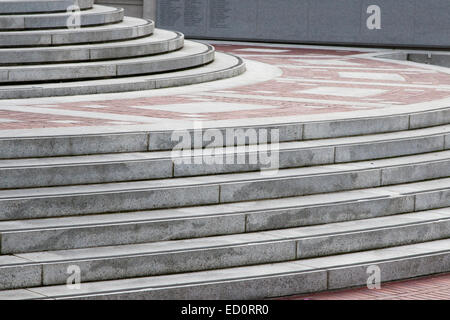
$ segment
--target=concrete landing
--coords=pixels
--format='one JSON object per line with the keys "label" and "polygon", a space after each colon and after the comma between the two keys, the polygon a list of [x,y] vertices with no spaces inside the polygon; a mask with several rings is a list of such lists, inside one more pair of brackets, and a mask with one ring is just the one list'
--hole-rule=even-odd
{"label": "concrete landing", "polygon": [[235,54],[244,58],[247,65],[247,73],[231,79],[215,81],[210,83],[174,88],[124,93],[14,100],[0,100],[0,136],[44,135],[81,133],[119,132],[165,130],[191,128],[194,122],[201,123],[202,127],[223,127],[231,125],[259,125],[294,122],[326,121],[336,119],[375,117],[447,108],[450,101],[450,71],[443,67],[377,58],[380,54],[392,53],[391,50],[298,46],[233,44],[219,44],[216,50]]}

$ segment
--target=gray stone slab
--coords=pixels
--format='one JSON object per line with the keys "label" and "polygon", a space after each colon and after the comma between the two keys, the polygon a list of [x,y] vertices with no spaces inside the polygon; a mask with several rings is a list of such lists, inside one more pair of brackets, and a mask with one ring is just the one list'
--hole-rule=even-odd
{"label": "gray stone slab", "polygon": [[450,225],[450,220],[443,220],[441,221],[394,227],[360,231],[355,232],[303,239],[298,241],[297,254],[297,259],[312,258],[322,256],[369,250],[397,246],[413,244],[428,241],[444,239],[449,237],[450,233],[449,229]]}
{"label": "gray stone slab", "polygon": [[[93,26],[106,24],[119,22],[123,20],[124,14],[123,9],[111,8],[97,6],[90,10],[80,12],[80,26]],[[70,12],[65,14],[53,15],[35,15],[25,16],[24,23],[24,28],[29,29],[39,29],[52,28],[67,27],[68,18],[70,17]]]}
{"label": "gray stone slab", "polygon": [[394,116],[378,118],[341,120],[321,122],[305,123],[304,126],[304,139],[313,139],[328,138],[348,136],[389,132],[408,130],[409,119],[409,115],[402,115],[400,116]]}
{"label": "gray stone slab", "polygon": [[199,186],[172,188],[158,188],[146,190],[124,190],[124,192],[101,193],[70,195],[63,195],[56,197],[41,197],[18,199],[0,200],[0,206],[1,210],[0,217],[1,220],[11,220],[43,217],[47,217],[101,213],[128,211],[185,206],[203,204],[213,204],[218,202],[219,192],[219,186],[207,185],[205,186]]}
{"label": "gray stone slab", "polygon": [[419,113],[415,113],[410,115],[410,129],[422,128],[439,125],[444,125],[450,123],[450,109],[442,109],[440,110],[434,110],[426,112]]}
{"label": "gray stone slab", "polygon": [[214,299],[218,300],[253,299],[260,299],[292,295],[302,293],[306,293],[317,292],[326,290],[326,283],[327,275],[326,271],[318,271],[314,272],[306,272],[264,277],[247,278],[228,281],[222,281],[215,283],[202,283],[194,285],[188,285],[180,287],[170,287],[162,289],[155,288],[151,288],[134,291],[128,291],[109,293],[87,297],[87,299],[112,300],[132,299],[141,300],[147,299],[156,300],[165,300],[170,299],[181,300],[192,299],[199,300]]}
{"label": "gray stone slab", "polygon": [[140,76],[131,78],[118,78],[103,80],[81,81],[61,83],[57,82],[43,84],[3,86],[4,90],[0,90],[0,99],[15,99],[57,96],[79,95],[105,93],[138,91],[155,89],[202,83],[208,81],[230,78],[242,74],[246,69],[244,62],[242,60],[226,54],[216,53],[214,61],[207,65],[191,69],[160,74]]}
{"label": "gray stone slab", "polygon": [[445,0],[430,0],[426,2],[415,0],[415,8],[414,23],[415,27],[414,31],[415,37],[415,42],[428,45],[439,46],[446,42],[444,36],[450,29],[450,17],[449,2]]}
{"label": "gray stone slab", "polygon": [[[320,0],[285,0],[276,2],[268,0],[217,0],[212,1],[200,0],[167,0],[158,2],[157,19],[160,26],[180,31],[191,37],[241,40],[278,41],[302,43],[326,43],[401,46],[437,46],[448,47],[449,43],[447,35],[450,4],[445,0],[434,0],[426,2],[419,0],[379,0],[375,3],[369,0]],[[371,19],[379,11],[379,25]],[[283,21],[278,24],[273,21]]]}
{"label": "gray stone slab", "polygon": [[0,291],[0,300],[23,300],[36,299],[43,298],[45,297],[41,295],[28,290],[23,289],[19,289],[17,290],[8,290]]}
{"label": "gray stone slab", "polygon": [[363,265],[357,266],[353,266],[331,269],[328,272],[329,277],[328,282],[328,289],[337,289],[357,286],[366,285],[370,274],[367,273],[368,267],[375,265],[381,269],[381,286],[385,282],[433,274],[436,273],[448,272],[450,269],[450,255],[447,253],[443,253],[426,256],[409,258]]}
{"label": "gray stone slab", "polygon": [[401,197],[374,199],[343,203],[337,203],[325,205],[319,205],[311,207],[283,209],[268,211],[253,212],[246,215],[246,230],[249,232],[278,229],[311,225],[322,224],[373,218],[388,215],[410,212],[414,212],[414,196]]}
{"label": "gray stone slab", "polygon": [[[42,268],[39,264],[5,265],[2,258],[0,268],[0,290],[23,288],[27,287],[40,286],[42,283]],[[20,259],[23,264],[25,259]]]}
{"label": "gray stone slab", "polygon": [[433,208],[446,207],[450,206],[450,190],[438,190],[416,195],[416,210],[427,210]]}
{"label": "gray stone slab", "polygon": [[295,242],[289,241],[287,242],[278,242],[237,246],[210,248],[205,248],[198,250],[191,250],[145,255],[146,254],[126,257],[103,258],[103,259],[54,263],[48,263],[43,266],[43,285],[52,285],[65,283],[67,276],[67,266],[74,264],[81,268],[81,281],[93,281],[119,279],[134,277],[138,277],[207,270],[240,266],[260,264],[271,262],[278,262],[295,259]]}
{"label": "gray stone slab", "polygon": [[419,164],[415,164],[407,166],[396,167],[386,168],[382,169],[382,185],[388,185],[412,182],[413,181],[417,181],[440,178],[447,178],[450,174],[450,160],[443,160],[445,161],[432,162],[428,162]]}
{"label": "gray stone slab", "polygon": [[230,202],[262,199],[286,197],[320,193],[346,190],[371,187],[379,186],[380,174],[379,170],[365,170],[357,172],[333,174],[329,175],[305,176],[278,179],[274,179],[263,181],[254,181],[230,183],[221,185],[220,201],[224,203]]}
{"label": "gray stone slab", "polygon": [[[83,28],[79,30],[73,31],[68,30],[64,32],[60,32],[51,34],[51,40],[53,44],[64,44],[87,43],[112,41],[138,38],[139,37],[149,35],[154,31],[154,25],[153,23],[142,20],[128,18],[124,18],[123,22],[117,24],[109,25],[107,28],[103,27],[99,27]],[[33,45],[20,38],[16,40],[20,43],[24,43],[28,45]]]}
{"label": "gray stone slab", "polygon": [[133,161],[129,162],[115,162],[99,164],[75,164],[71,165],[34,168],[21,168],[5,170],[1,170],[3,178],[0,184],[0,188],[21,188],[51,186],[58,186],[79,184],[102,183],[128,181],[145,180],[167,178],[172,177],[172,162],[169,158],[165,160]]}
{"label": "gray stone slab", "polygon": [[[415,5],[415,1],[407,0],[387,0],[374,2],[370,0],[363,0],[361,3],[361,20],[360,30],[361,43],[382,44],[388,44],[395,45],[399,43],[406,44],[412,44],[416,42],[414,34],[415,30],[415,16],[423,14],[416,11]],[[367,9],[372,5],[379,5],[381,16],[381,29],[369,29],[367,25],[367,21],[374,11],[367,12]]]}
{"label": "gray stone slab", "polygon": [[199,157],[189,157],[185,160],[188,162],[174,161],[174,176],[189,176],[209,174],[215,174],[235,172],[254,171],[271,168],[271,165],[277,168],[287,168],[300,167],[324,164],[329,164],[334,162],[334,147],[314,148],[310,149],[282,150],[278,152],[273,151],[270,154],[271,159],[276,159],[277,163],[265,163],[265,158],[261,158],[261,154],[265,156],[270,147],[268,147],[266,151],[241,153],[234,154],[206,155]]}
{"label": "gray stone slab", "polygon": [[93,7],[93,0],[60,0],[56,1],[52,0],[37,0],[33,1],[19,0],[8,0],[0,2],[0,13],[3,14],[33,13],[52,12],[62,12],[66,11],[69,6],[73,5],[77,5],[81,9],[87,9]]}
{"label": "gray stone slab", "polygon": [[[269,133],[272,130],[278,130],[279,134],[279,142],[297,141],[302,139],[303,125],[299,124],[286,124],[284,125],[272,125],[262,127],[258,126],[248,127],[240,127],[220,129],[214,129],[215,132],[220,133],[221,136],[226,137],[227,135],[227,131],[241,135],[250,135],[253,130],[257,132],[262,129],[266,129]],[[158,132],[150,132],[149,151],[156,151],[173,150],[180,141],[175,137],[182,137],[185,131],[180,132],[174,131],[162,131]],[[208,129],[202,131],[198,130],[188,130],[191,142],[191,147],[194,147],[195,138],[202,142],[202,147],[219,147],[224,146],[243,145],[235,140],[227,141],[230,139],[224,139],[222,144],[208,139],[205,134]],[[268,137],[268,142],[271,142],[270,137]]]}
{"label": "gray stone slab", "polygon": [[121,152],[131,152],[146,151],[148,142],[148,134],[142,133],[131,133],[127,134],[84,135],[76,136],[65,136],[30,138],[0,139],[0,158],[4,159],[19,158],[55,156],[64,156],[90,154],[112,153]]}
{"label": "gray stone slab", "polygon": [[376,159],[416,154],[444,150],[444,135],[435,135],[437,136],[423,137],[392,141],[373,142],[362,145],[358,145],[336,146],[336,163],[341,162],[347,162],[371,159]]}
{"label": "gray stone slab", "polygon": [[143,222],[129,222],[121,224],[117,223],[81,226],[77,226],[61,228],[50,228],[35,230],[20,230],[1,233],[1,254],[33,252],[40,251],[85,248],[97,246],[108,246],[182,239],[241,233],[245,233],[245,215],[224,215],[216,217],[201,217],[186,219],[158,220]]}

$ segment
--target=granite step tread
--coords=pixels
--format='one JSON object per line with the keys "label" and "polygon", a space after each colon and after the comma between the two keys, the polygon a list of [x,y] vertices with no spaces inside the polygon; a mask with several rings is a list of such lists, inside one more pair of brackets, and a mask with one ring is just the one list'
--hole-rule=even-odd
{"label": "granite step tread", "polygon": [[[177,143],[172,141],[173,130],[162,130],[118,132],[104,132],[100,130],[93,130],[81,135],[74,130],[68,131],[63,134],[51,131],[37,134],[35,131],[25,130],[19,134],[15,132],[3,132],[0,141],[0,159],[9,159],[43,157],[53,157],[131,152],[162,151],[172,151]],[[225,135],[227,130],[269,129],[277,129],[280,133],[280,142],[287,142],[324,139],[404,131],[435,126],[446,125],[450,123],[450,108],[438,108],[427,111],[405,113],[397,115],[393,115],[346,119],[331,121],[323,121],[247,126],[227,126],[217,129]],[[205,66],[195,69],[172,72],[167,79],[189,79],[190,75],[210,74],[214,75],[223,70],[225,75],[231,72],[242,72],[246,67],[239,58],[217,52],[215,61]],[[0,90],[0,96],[7,97],[10,92],[12,97],[20,92],[32,96],[45,95],[44,88],[51,90],[53,95],[62,95],[57,89],[68,85],[75,86],[76,82],[69,84],[62,83],[33,86],[4,86],[5,90]],[[87,92],[89,88],[98,88],[102,83],[107,89],[107,84],[116,84],[118,89],[126,85],[123,79],[106,80],[87,81],[89,86],[82,86]],[[138,80],[141,85],[145,79],[156,79],[156,81],[163,79],[161,75],[127,78],[129,82]],[[189,127],[185,129],[192,136],[193,132],[200,132]],[[155,88],[155,83],[147,88]],[[96,89],[88,92],[96,93]],[[209,130],[206,125],[204,130]],[[130,87],[132,91],[136,87]],[[227,143],[221,145],[231,145]]]}
{"label": "granite step tread", "polygon": [[[171,159],[177,156],[183,156],[182,152],[179,154],[172,151],[149,151],[147,152],[130,152],[83,155],[64,156],[14,159],[0,159],[0,169],[12,168],[67,165],[116,162],[130,161]],[[343,146],[384,143],[394,141],[404,141],[404,140],[438,136],[450,134],[450,124],[447,125],[389,133],[384,133],[352,137],[332,138],[316,140],[292,141],[282,141],[276,144],[278,150],[285,151],[300,149],[311,149],[338,146]],[[251,153],[266,150],[270,150],[271,143],[259,143],[258,145],[232,146],[226,146],[210,144],[209,148],[213,148],[215,154],[222,154]],[[379,158],[390,157],[385,154]],[[437,153],[444,156],[447,152]]]}
{"label": "granite step tread", "polygon": [[230,234],[299,227],[373,218],[401,214],[423,209],[428,210],[447,206],[448,202],[435,199],[436,194],[450,193],[450,178],[388,187],[372,188],[349,191],[279,199],[183,208],[81,216],[23,220],[0,221],[1,247],[2,253],[11,253],[66,249],[185,239]]}
{"label": "granite step tread", "polygon": [[247,172],[217,175],[210,175],[195,177],[186,177],[125,182],[101,183],[102,184],[77,185],[48,187],[4,190],[0,190],[0,199],[28,198],[46,196],[51,197],[64,195],[87,194],[134,191],[156,188],[168,188],[199,185],[219,185],[217,184],[230,185],[234,183],[257,181],[271,181],[299,177],[326,176],[343,173],[356,172],[377,171],[377,177],[381,178],[379,169],[411,165],[415,159],[419,163],[423,163],[426,158],[431,155],[418,155],[420,156],[396,157],[398,158],[356,162],[337,164],[330,164],[311,167],[289,168],[276,171],[272,171],[265,175],[260,172]]}
{"label": "granite step tread", "polygon": [[92,282],[84,282],[78,290],[73,290],[66,285],[44,286],[25,289],[0,291],[0,298],[29,299],[49,298],[134,299],[205,299],[205,297],[217,299],[257,299],[328,290],[367,284],[367,267],[376,265],[381,269],[383,282],[450,271],[450,239],[441,240],[345,254],[275,263],[176,274]]}
{"label": "granite step tread", "polygon": [[287,261],[362,251],[450,238],[450,220],[448,207],[444,209],[394,216],[290,229],[173,241],[147,243],[143,244],[29,253],[0,256],[1,273],[12,275],[18,270],[31,272],[40,267],[40,273],[28,279],[21,279],[19,284],[2,277],[1,289],[19,288],[25,280],[31,286],[42,280],[42,285],[51,285],[65,283],[67,276],[66,271],[70,266],[77,265],[81,270],[81,275],[85,282],[206,270]]}
{"label": "granite step tread", "polygon": [[52,64],[0,67],[0,71],[1,83],[45,82],[50,82],[58,80],[73,80],[120,77],[167,72],[199,66],[206,64],[213,61],[215,51],[212,46],[190,41],[185,41],[183,49],[176,51],[160,55],[156,55],[134,58],[100,61],[73,63]]}
{"label": "granite step tread", "polygon": [[123,21],[114,24],[86,27],[79,29],[63,29],[12,31],[4,32],[0,32],[0,48],[33,47],[69,45],[99,43],[113,41],[123,41],[151,35],[154,29],[154,22],[142,19],[129,17],[124,17]]}
{"label": "granite step tread", "polygon": [[103,60],[135,57],[159,54],[177,50],[183,47],[184,40],[184,36],[177,32],[156,29],[152,35],[147,37],[110,43],[48,47],[17,48],[11,49],[4,49],[0,48],[0,57],[1,65],[10,65],[19,64],[21,65],[30,64],[62,62],[87,61]]}
{"label": "granite step tread", "polygon": [[[239,58],[226,54],[214,52],[214,50],[210,50],[203,54],[191,56],[195,63],[205,63],[214,56],[214,60],[205,65],[200,65],[195,68],[141,76],[136,76],[113,78],[102,80],[77,81],[60,83],[56,82],[25,85],[2,85],[0,88],[0,99],[11,99],[56,96],[62,96],[125,92],[156,89],[203,83],[213,81],[230,78],[241,74],[245,72],[245,63]],[[186,67],[185,62],[181,59],[175,59],[178,63],[170,67]],[[159,68],[166,67],[158,62],[151,65],[157,66],[159,63]],[[123,146],[119,149],[125,150],[130,148]],[[139,72],[143,68],[137,68],[135,72]],[[136,140],[130,144],[135,147]],[[74,153],[80,152],[71,148]],[[180,54],[177,52],[167,54]],[[136,134],[135,136],[142,136],[142,134]],[[142,145],[139,138],[138,144]],[[167,61],[170,65],[172,60]],[[111,139],[105,136],[107,140]],[[185,41],[185,44],[190,41]]]}
{"label": "granite step tread", "polygon": [[[184,156],[180,153],[165,152],[125,153],[84,156],[17,159],[11,160],[0,160],[0,172],[4,178],[0,181],[0,188],[26,188],[114,182],[183,177],[258,171],[277,167],[281,169],[305,167],[347,162],[378,159],[378,166],[402,166],[410,164],[410,171],[407,175],[395,176],[395,182],[401,182],[408,177],[418,178],[421,173],[424,177],[435,178],[444,176],[449,173],[445,168],[450,164],[450,148],[446,147],[443,136],[428,136],[425,129],[408,132],[409,139],[385,140],[386,133],[379,136],[378,144],[375,139],[370,143],[365,142],[359,144],[353,139],[344,138],[306,142],[281,142],[276,151],[272,151],[271,160],[277,163],[267,164],[259,159],[261,153],[271,149],[270,145],[215,148],[214,155],[202,155],[197,153],[194,157]],[[389,177],[383,177],[384,181],[394,182],[392,172]],[[419,171],[417,166],[428,167],[425,172]],[[400,154],[404,157],[392,158]],[[426,137],[419,138],[424,132]],[[345,145],[346,141],[354,143]],[[430,176],[433,167],[434,175]]]}
{"label": "granite step tread", "polygon": [[[3,263],[2,266],[23,264],[46,263],[65,261],[72,261],[119,257],[133,257],[139,255],[163,253],[172,253],[228,247],[247,246],[263,244],[270,244],[274,242],[284,243],[289,240],[299,240],[310,241],[324,237],[328,238],[341,235],[354,237],[358,233],[368,233],[379,230],[392,229],[398,230],[412,226],[418,226],[438,222],[443,222],[448,225],[450,218],[450,207],[433,210],[409,213],[385,217],[333,223],[321,225],[246,233],[200,238],[167,241],[124,245],[50,251],[14,254],[13,258],[24,259],[20,264],[16,261]],[[316,248],[314,253],[318,255],[320,251],[326,252],[332,248]],[[307,254],[303,248],[297,254],[297,259],[304,258],[301,256]],[[408,241],[403,237],[398,237],[398,241]],[[428,241],[424,238],[417,238],[416,241]],[[397,239],[388,239],[392,242]],[[336,248],[337,251],[345,248]],[[3,254],[2,258],[8,257]],[[363,244],[370,246],[374,244]]]}
{"label": "granite step tread", "polygon": [[94,0],[2,0],[0,3],[0,12],[3,14],[13,14],[32,13],[55,12],[60,12],[67,11],[68,7],[74,5],[78,6],[82,10],[92,8]]}
{"label": "granite step tread", "polygon": [[[385,160],[374,160],[363,162],[290,169],[283,169],[273,172],[269,175],[259,172],[241,173],[206,176],[97,184],[23,189],[0,190],[0,220],[11,220],[100,213],[157,209],[269,199],[369,188],[398,183],[398,176],[404,182],[410,182],[437,178],[448,177],[448,165],[434,167],[433,163],[428,164],[428,169],[408,164],[391,168]],[[446,192],[442,191],[434,195],[444,204],[450,201]],[[416,200],[416,207],[428,205],[424,199],[421,203]],[[441,179],[437,179],[432,181],[438,190]],[[417,167],[419,175],[412,174]]]}
{"label": "granite step tread", "polygon": [[[42,29],[63,28],[67,28],[68,22],[71,23],[74,16],[72,12],[63,12],[59,13],[48,13],[32,14],[10,15],[0,15],[0,31],[17,30],[29,30]],[[94,5],[91,9],[83,10],[79,12],[80,24],[81,27],[88,26],[102,25],[116,23],[122,21],[124,17],[124,9],[120,8],[116,8],[98,5]]]}

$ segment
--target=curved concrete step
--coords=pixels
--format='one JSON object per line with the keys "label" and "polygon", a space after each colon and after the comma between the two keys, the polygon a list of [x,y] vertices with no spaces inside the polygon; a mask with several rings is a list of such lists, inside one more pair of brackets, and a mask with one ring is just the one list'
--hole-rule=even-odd
{"label": "curved concrete step", "polygon": [[[34,132],[30,135],[7,137],[0,138],[0,159],[8,159],[99,154],[173,150],[176,145],[171,139],[174,130],[164,131],[90,134],[76,135],[35,136]],[[403,131],[442,125],[450,123],[450,108],[441,108],[424,112],[406,113],[394,116],[382,116],[359,119],[348,119],[331,121],[283,124],[266,126],[230,127],[217,129],[225,136],[227,130],[242,131],[265,129],[278,129],[280,142],[300,141],[310,139],[341,137]],[[223,54],[218,52],[215,61],[203,67],[187,71],[182,71],[171,73],[172,77],[166,79],[176,79],[175,74],[186,78],[195,72],[199,75],[206,72],[218,72],[232,70],[246,70],[238,58]],[[161,79],[160,75],[141,78],[134,78],[143,82],[143,79]],[[186,129],[191,134],[205,134],[203,132]],[[104,81],[89,81],[89,85],[104,83]],[[222,144],[216,146],[230,145],[225,139]],[[4,86],[15,94],[13,87]],[[114,83],[119,84],[121,79],[115,79]],[[449,142],[448,134],[446,138],[446,146]],[[2,94],[6,96],[6,88]],[[225,65],[224,60],[230,62]],[[64,86],[64,82],[58,86]],[[54,85],[55,93],[58,93]],[[26,86],[21,89],[25,91]],[[29,91],[33,89],[28,87]]]}
{"label": "curved concrete step", "polygon": [[450,178],[430,181],[341,192],[277,199],[255,201],[237,204],[225,204],[183,208],[68,217],[24,220],[0,221],[1,254],[12,254],[41,251],[85,248],[187,239],[272,230],[319,225],[396,215],[422,210],[429,210],[447,206],[448,202],[438,197],[439,194],[450,194]]}
{"label": "curved concrete step", "polygon": [[[168,66],[159,63],[158,59],[166,58],[170,55],[180,55],[185,53],[184,49],[173,53],[166,54],[161,57],[150,57],[138,60],[135,60],[135,66],[142,65],[143,60],[152,61],[152,66],[157,67],[152,72],[162,69],[173,68],[181,68],[186,67],[191,64],[196,65],[202,61],[205,63],[213,58],[213,62],[203,66],[181,71],[169,72],[153,75],[133,77],[114,78],[106,80],[84,81],[61,83],[38,84],[28,85],[8,85],[0,86],[0,99],[23,98],[54,96],[61,96],[119,92],[147,90],[195,84],[229,78],[242,74],[245,70],[245,65],[241,59],[227,54],[216,53],[210,47],[207,51],[200,54],[184,57],[185,59],[175,59],[180,63],[172,64],[172,60],[166,60]],[[135,134],[138,140],[134,142],[129,146],[124,145],[119,149],[128,150],[135,148],[136,144],[141,145],[141,138],[146,135]],[[148,72],[149,70],[141,67],[137,67],[129,72]],[[110,140],[106,148],[111,147],[115,143],[106,135],[104,140]],[[76,153],[81,151],[70,148]],[[36,149],[30,145],[30,149]],[[185,45],[190,42],[186,41]]]}
{"label": "curved concrete step", "polygon": [[122,21],[124,16],[124,9],[120,8],[121,9],[103,6],[95,5],[90,9],[84,10],[75,15],[71,12],[55,13],[30,14],[22,15],[0,15],[0,30],[26,30],[41,29],[64,28],[68,28],[68,26],[76,26],[76,21],[75,17],[79,16],[80,26],[82,27],[87,26],[102,25],[116,23]]}
{"label": "curved concrete step", "polygon": [[1,83],[42,82],[48,82],[66,80],[77,80],[99,78],[108,78],[167,72],[199,66],[206,64],[214,60],[214,47],[196,42],[186,41],[182,50],[180,50],[161,55],[106,61],[59,64],[46,64],[40,65],[0,67]]}
{"label": "curved concrete step", "polygon": [[[413,164],[410,157],[400,158],[386,159],[344,164],[288,169],[282,169],[271,174],[262,174],[258,172],[229,174],[197,177],[164,179],[142,181],[56,187],[4,190],[0,191],[0,220],[10,220],[104,213],[168,208],[280,198],[377,187],[449,176],[448,160],[426,163],[420,162]],[[450,196],[446,201],[450,203]]]}
{"label": "curved concrete step", "polygon": [[[450,174],[446,169],[450,156],[450,152],[436,152],[450,149],[450,125],[366,136],[279,143],[276,150],[269,144],[208,149],[202,152],[196,151],[195,156],[185,156],[182,151],[168,151],[112,154],[47,158],[0,160],[0,188],[5,189],[72,185],[171,178],[256,171],[261,170],[282,169],[388,158],[419,154],[418,156],[399,159],[411,159],[411,164],[416,163],[415,167],[394,181],[392,177],[385,177],[384,182],[388,179],[393,183],[402,183],[404,178],[423,172],[419,167],[420,161],[425,167],[429,161],[442,169],[436,169],[435,174]],[[398,164],[407,164],[409,160],[398,160]],[[268,151],[272,152],[269,159],[272,163],[267,163]],[[385,162],[395,163],[393,159]],[[431,175],[430,170],[424,171]]]}
{"label": "curved concrete step", "polygon": [[7,299],[124,299],[261,299],[366,285],[368,267],[375,265],[380,267],[383,281],[391,281],[450,271],[450,239],[422,243],[325,257],[270,264],[169,275],[82,283],[80,290],[73,290],[66,285],[39,287],[0,292],[0,297]]}
{"label": "curved concrete step", "polygon": [[152,35],[154,28],[154,22],[136,18],[124,17],[123,21],[118,23],[102,26],[85,27],[80,29],[64,29],[36,30],[16,31],[0,32],[0,48],[30,47],[31,46],[52,46],[89,43],[97,43],[115,41],[123,41]]}
{"label": "curved concrete step", "polygon": [[[67,271],[69,266],[76,265],[81,269],[81,280],[86,282],[172,274],[281,262],[393,247],[445,239],[450,237],[450,207],[437,210],[418,212],[393,216],[289,229],[183,240],[117,246],[17,254],[13,256],[2,256],[1,271],[5,276],[0,277],[0,289],[11,289],[36,286],[65,284],[67,280]],[[29,278],[14,276],[17,272],[30,274]]]}
{"label": "curved concrete step", "polygon": [[69,7],[74,5],[78,6],[82,10],[92,8],[94,0],[2,0],[0,3],[0,14],[9,14],[32,13],[36,13],[61,12],[66,11]]}
{"label": "curved concrete step", "polygon": [[177,50],[183,47],[184,40],[184,36],[180,33],[156,29],[152,36],[137,39],[110,43],[105,43],[88,45],[26,48],[14,49],[0,49],[0,65],[19,65],[45,63],[85,61],[105,60],[114,59],[138,57],[159,54]]}

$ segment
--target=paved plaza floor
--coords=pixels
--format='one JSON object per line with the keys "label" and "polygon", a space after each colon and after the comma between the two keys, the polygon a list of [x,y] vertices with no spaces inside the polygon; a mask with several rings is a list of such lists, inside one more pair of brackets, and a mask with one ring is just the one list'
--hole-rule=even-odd
{"label": "paved plaza floor", "polygon": [[217,127],[229,125],[247,125],[362,117],[434,109],[447,106],[450,101],[450,72],[445,68],[408,62],[381,59],[376,56],[392,50],[341,48],[325,47],[241,44],[220,43],[216,45],[217,50],[237,54],[246,60],[248,72],[236,78],[183,87],[126,93],[15,100],[0,100],[0,136],[12,136],[80,133],[80,129],[86,133],[171,129],[191,126],[194,121],[205,127]]}

